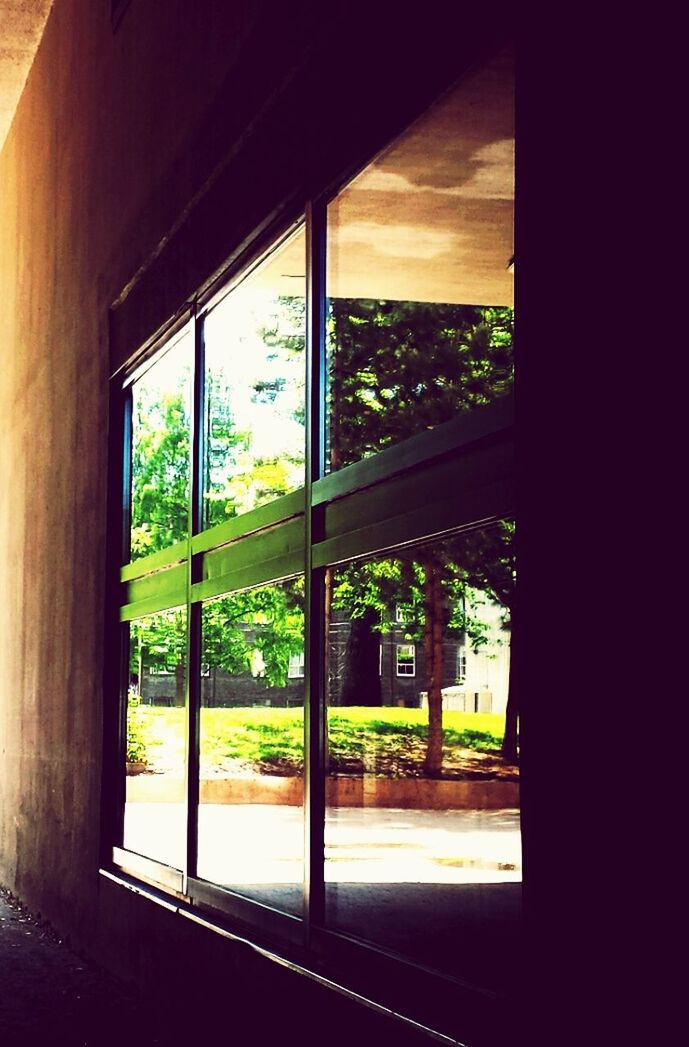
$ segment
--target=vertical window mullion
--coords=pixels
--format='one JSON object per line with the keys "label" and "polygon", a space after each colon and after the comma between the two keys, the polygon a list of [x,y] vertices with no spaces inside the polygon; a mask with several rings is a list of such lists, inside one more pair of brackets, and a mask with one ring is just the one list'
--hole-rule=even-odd
{"label": "vertical window mullion", "polygon": [[324,200],[308,202],[306,209],[306,271],[307,275],[306,392],[305,573],[305,836],[304,928],[306,945],[310,941],[311,924],[322,924],[324,913],[324,834],[325,800],[324,761],[325,744],[323,650],[324,638],[324,571],[313,569],[312,544],[322,536],[322,509],[312,507],[312,484],[324,474],[325,444],[324,394],[325,388],[325,233],[326,209]]}
{"label": "vertical window mullion", "polygon": [[184,889],[186,893],[188,877],[197,875],[199,778],[200,663],[201,659],[201,604],[191,602],[191,588],[200,570],[200,554],[195,557],[192,553],[192,539],[202,528],[204,483],[203,478],[204,447],[205,369],[203,318],[197,315],[194,308],[193,318],[194,330],[194,360],[191,422],[188,546],[187,551],[187,589],[186,593],[187,625],[186,733],[187,772],[186,791],[186,859],[184,873]]}
{"label": "vertical window mullion", "polygon": [[105,658],[104,698],[104,795],[107,801],[102,805],[101,858],[106,864],[112,858],[112,845],[121,845],[124,831],[125,783],[123,772],[126,748],[126,691],[128,684],[128,625],[122,625],[119,620],[121,565],[129,559],[130,533],[131,473],[131,428],[132,402],[130,390],[121,391],[118,378],[112,380],[109,407],[109,492],[108,519],[120,522],[109,534],[107,557],[107,597],[104,646]]}

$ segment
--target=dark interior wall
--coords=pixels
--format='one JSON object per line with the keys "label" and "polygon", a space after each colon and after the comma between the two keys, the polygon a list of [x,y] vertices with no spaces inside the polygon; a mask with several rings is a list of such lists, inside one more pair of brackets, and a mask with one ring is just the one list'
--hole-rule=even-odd
{"label": "dark interior wall", "polygon": [[123,972],[154,981],[159,964],[190,969],[189,949],[212,950],[206,932],[178,929],[181,921],[98,876],[103,703],[108,376],[233,256],[268,218],[287,215],[349,167],[361,163],[508,30],[505,16],[493,7],[483,23],[469,5],[426,3],[413,21],[396,5],[237,2],[168,0],[163,4],[132,0],[116,32],[111,28],[109,0],[56,0],[0,162],[0,347],[0,417],[4,422],[0,448],[0,572],[3,594],[0,610],[0,880],[69,937]]}

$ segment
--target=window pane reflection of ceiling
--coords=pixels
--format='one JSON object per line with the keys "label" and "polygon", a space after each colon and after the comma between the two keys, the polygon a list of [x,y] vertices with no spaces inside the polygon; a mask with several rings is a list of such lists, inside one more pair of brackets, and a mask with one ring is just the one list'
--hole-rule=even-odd
{"label": "window pane reflection of ceiling", "polygon": [[[507,268],[513,254],[514,186],[514,61],[511,47],[465,77],[337,195],[328,208],[328,290],[333,297],[505,306],[513,305],[513,275]],[[304,245],[294,240],[266,268],[262,276],[283,294],[293,293],[295,275],[304,273]]]}

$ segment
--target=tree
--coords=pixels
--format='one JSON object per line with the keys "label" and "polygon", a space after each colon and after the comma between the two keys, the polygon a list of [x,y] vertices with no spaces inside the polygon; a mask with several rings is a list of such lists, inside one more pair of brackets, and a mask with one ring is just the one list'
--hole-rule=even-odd
{"label": "tree", "polygon": [[134,402],[132,446],[131,551],[132,559],[151,554],[187,537],[188,530],[189,442],[189,423],[183,388],[159,395],[143,384],[136,392]]}
{"label": "tree", "polygon": [[[328,455],[332,470],[367,457],[410,436],[447,421],[463,410],[470,410],[507,393],[512,386],[512,310],[504,308],[365,300],[333,299],[329,323],[331,404]],[[443,638],[452,613],[447,594],[453,572],[466,585],[471,579],[492,591],[508,610],[505,564],[513,559],[513,529],[506,528],[500,550],[475,531],[458,541],[444,541],[438,549],[429,547],[399,555],[420,570],[423,580],[423,633],[429,713],[429,730],[425,771],[431,776],[442,772],[442,714]],[[359,597],[368,610],[357,609],[357,600],[348,599],[357,630],[357,643],[365,647],[363,633],[381,628],[376,616],[376,599],[365,585]],[[511,695],[503,751],[508,758],[516,758],[516,703]],[[345,572],[345,587],[361,574],[355,564]],[[369,669],[368,688],[375,694],[374,671]],[[343,593],[332,595],[333,607],[343,602]]]}
{"label": "tree", "polygon": [[175,676],[175,704],[184,705],[186,654],[186,611],[182,609],[168,609],[133,621],[130,626],[130,675],[138,677],[140,693],[143,693],[143,679],[146,671],[173,672]]}
{"label": "tree", "polygon": [[253,668],[252,655],[257,651],[260,655],[260,674],[270,686],[281,687],[287,681],[290,657],[301,653],[303,646],[304,587],[301,578],[286,583],[263,586],[256,589],[235,593],[208,603],[204,606],[203,641],[204,661],[235,676]]}
{"label": "tree", "polygon": [[[217,350],[225,347],[222,339],[216,340],[212,363],[206,375],[206,420],[205,525],[209,526],[257,507],[303,485],[304,470],[304,371],[305,329],[304,302],[301,297],[266,297],[246,305],[247,311],[234,334],[233,353],[245,357],[238,368],[236,359]],[[230,313],[226,330],[229,338],[233,330]]]}
{"label": "tree", "polygon": [[[450,637],[467,641],[475,651],[480,649],[489,639],[481,605],[481,596],[487,589],[491,597],[498,599],[495,589],[488,583],[483,562],[491,562],[493,583],[506,598],[510,584],[509,547],[505,550],[504,576],[499,578],[497,564],[479,554],[478,542],[494,544],[492,559],[497,561],[497,539],[487,532],[476,535],[462,535],[428,543],[411,551],[399,550],[387,557],[353,564],[335,574],[333,608],[344,613],[352,623],[340,704],[380,704],[380,684],[378,672],[378,646],[381,636],[399,626],[397,611],[403,610],[405,640],[423,644],[429,712],[429,734],[426,762],[427,774],[439,774],[442,766],[442,691],[444,672],[443,640]],[[366,633],[375,649],[375,666],[365,662],[352,666],[352,659],[367,640]],[[511,525],[505,523],[497,526],[509,531]],[[507,608],[505,597],[500,601]]]}
{"label": "tree", "polygon": [[[162,393],[156,383],[143,380],[134,387],[132,453],[131,546],[133,559],[154,553],[188,537],[190,424],[187,406],[190,379],[189,368],[178,367],[174,379],[167,376],[168,388]],[[232,674],[254,669],[256,652],[260,657],[260,674],[271,686],[283,686],[287,679],[290,657],[303,651],[303,580],[279,586],[266,586],[211,601],[204,606],[204,659]],[[250,432],[238,429],[232,409],[231,360],[227,368],[215,365],[206,376],[207,399],[204,472],[205,526],[212,526],[292,489],[295,460],[288,454],[263,457],[252,452]],[[146,669],[165,670],[174,665],[177,704],[183,703],[186,662],[186,613],[172,609],[135,621],[131,626],[130,672],[140,674]],[[287,311],[293,330],[284,346],[270,326],[258,332],[267,347],[265,373],[256,376],[251,394],[253,402],[271,405],[278,414],[297,414],[296,421],[303,426],[303,403],[283,406],[277,402],[287,379],[276,371],[289,370],[294,355],[303,357],[304,337],[299,335],[293,321],[304,308],[287,299],[275,312],[276,323]],[[303,458],[295,464],[303,469]]]}
{"label": "tree", "polygon": [[[505,394],[512,384],[512,311],[504,308],[334,299],[329,320],[330,364],[328,458],[331,470],[345,466]],[[490,592],[504,607],[508,626],[514,609],[514,526],[504,523],[493,531],[472,532],[393,555],[398,567],[390,572],[379,563],[326,571],[326,624],[333,610],[344,609],[352,621],[350,671],[344,690],[347,702],[367,693],[371,702],[380,702],[377,656],[378,636],[390,626],[396,603],[411,601],[425,653],[429,715],[427,774],[439,774],[442,767],[443,638],[454,629],[465,629],[479,644],[480,620],[465,611],[470,587]],[[189,445],[188,423],[182,389],[154,400],[141,393],[136,402],[133,454],[132,541],[133,556],[152,552],[186,536]],[[210,375],[206,465],[207,527],[289,490],[295,463],[288,458],[248,456],[248,433],[238,430],[230,409],[230,373]],[[206,606],[206,636],[218,664],[237,672],[250,656],[247,637],[257,638],[269,679],[284,682],[298,632],[284,619],[295,607],[266,608],[266,597],[258,590],[225,598],[235,603],[216,615],[213,603]],[[282,299],[260,334],[269,351],[265,359],[297,360],[303,356],[303,299]],[[255,380],[254,397],[273,404],[281,393],[283,378],[273,370]],[[511,688],[503,753],[514,760],[517,749],[517,708]],[[291,405],[292,417],[303,422],[303,403]],[[280,326],[280,315],[289,317],[288,334]]]}

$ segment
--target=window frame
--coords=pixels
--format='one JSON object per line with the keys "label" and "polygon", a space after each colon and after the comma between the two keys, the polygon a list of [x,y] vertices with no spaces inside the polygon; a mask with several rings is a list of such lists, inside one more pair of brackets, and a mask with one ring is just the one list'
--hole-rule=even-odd
{"label": "window frame", "polygon": [[466,680],[467,676],[467,650],[466,645],[460,644],[457,649],[456,670],[457,685],[463,684]]}
{"label": "window frame", "polygon": [[[299,655],[290,655],[288,669],[288,679],[303,679],[305,675],[305,654],[303,650]],[[292,671],[296,668],[296,672]]]}
{"label": "window frame", "polygon": [[[412,643],[397,643],[395,652],[396,668],[396,677],[402,679],[406,678],[411,679],[415,678],[416,674],[416,644]],[[410,666],[411,671],[400,671],[401,667],[405,669]],[[411,662],[405,661],[401,661],[401,659],[411,659]],[[411,653],[405,654],[401,653],[405,650]]]}
{"label": "window frame", "polygon": [[[108,711],[104,724],[104,796],[101,857],[103,867],[171,894],[195,911],[256,938],[276,942],[316,969],[341,975],[354,957],[359,974],[348,972],[350,984],[362,987],[361,970],[378,986],[385,987],[393,970],[399,985],[425,983],[424,995],[411,1007],[417,1020],[439,1028],[444,1014],[450,1023],[447,984],[440,973],[422,971],[417,964],[328,929],[324,920],[325,708],[323,601],[325,570],[350,560],[379,555],[403,545],[498,521],[515,513],[512,473],[514,402],[512,393],[331,474],[325,472],[326,312],[326,206],[351,179],[352,173],[285,220],[273,224],[229,269],[191,303],[110,382],[111,431],[109,497],[111,527],[106,618],[110,629],[106,662],[115,672],[108,675]],[[304,722],[305,864],[303,917],[297,918],[200,879],[196,873],[196,827],[199,767],[198,747],[201,680],[201,609],[206,599],[257,585],[282,582],[303,573],[305,577]],[[260,507],[205,530],[202,525],[203,473],[203,424],[205,371],[203,325],[208,312],[305,221],[306,232],[306,446],[304,487]],[[185,866],[180,872],[122,848],[125,776],[121,774],[129,622],[141,616],[182,604],[187,608],[186,740],[187,748],[187,841]],[[129,557],[131,450],[131,385],[190,325],[193,335],[193,357],[188,538],[164,550],[132,562]],[[483,990],[465,985],[457,991],[475,1004]]]}

